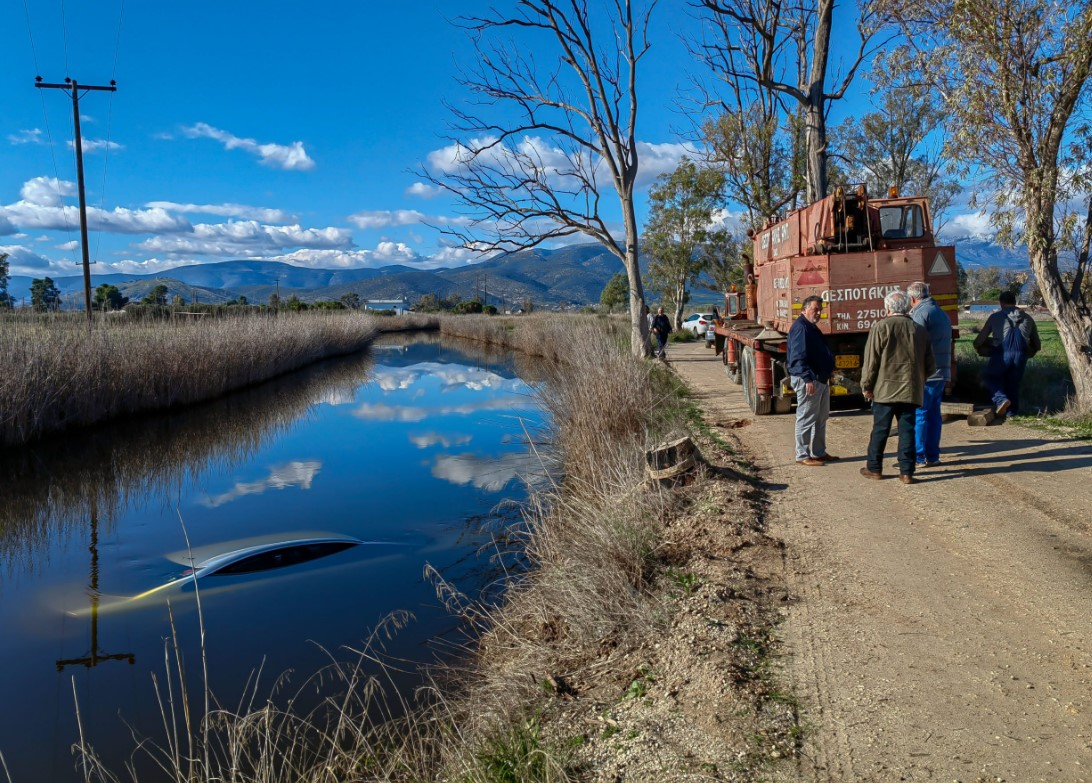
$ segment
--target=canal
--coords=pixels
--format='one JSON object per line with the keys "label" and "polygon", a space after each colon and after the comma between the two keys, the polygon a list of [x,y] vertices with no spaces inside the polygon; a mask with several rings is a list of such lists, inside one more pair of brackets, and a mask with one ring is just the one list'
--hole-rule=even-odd
{"label": "canal", "polygon": [[179,678],[174,645],[182,656],[188,686],[200,703],[207,667],[209,690],[220,704],[235,708],[249,690],[260,700],[286,693],[333,660],[345,660],[391,612],[408,611],[415,619],[385,644],[387,655],[413,663],[429,662],[456,645],[436,642],[459,634],[458,620],[442,607],[426,568],[469,596],[491,601],[497,550],[490,535],[543,475],[540,459],[529,445],[541,431],[544,419],[532,396],[533,365],[517,367],[513,358],[431,335],[384,337],[365,355],[321,363],[296,374],[180,413],[116,422],[0,455],[0,751],[14,783],[81,780],[78,760],[70,749],[83,738],[118,774],[135,747],[132,732],[162,743],[165,723],[156,696]]}

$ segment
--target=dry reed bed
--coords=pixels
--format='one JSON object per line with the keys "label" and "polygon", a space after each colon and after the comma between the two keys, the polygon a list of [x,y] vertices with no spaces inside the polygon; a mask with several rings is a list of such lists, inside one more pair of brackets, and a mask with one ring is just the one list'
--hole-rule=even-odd
{"label": "dry reed bed", "polygon": [[6,371],[0,375],[0,447],[17,445],[72,427],[91,425],[120,416],[174,408],[208,400],[300,368],[318,360],[363,350],[377,333],[376,319],[362,314],[334,312],[195,321],[127,322],[120,320],[99,321],[89,335],[82,323],[66,318],[7,321],[0,328],[0,362]]}

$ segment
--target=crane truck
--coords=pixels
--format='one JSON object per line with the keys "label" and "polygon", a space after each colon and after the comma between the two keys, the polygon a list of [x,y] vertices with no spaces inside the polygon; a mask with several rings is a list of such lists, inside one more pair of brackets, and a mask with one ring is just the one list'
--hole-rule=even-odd
{"label": "crane truck", "polygon": [[795,396],[787,372],[787,335],[793,321],[800,315],[804,298],[820,295],[825,307],[818,325],[835,357],[835,373],[830,382],[832,395],[863,398],[860,386],[864,347],[870,327],[885,316],[883,301],[888,292],[905,289],[913,281],[927,282],[933,297],[952,320],[954,340],[958,313],[955,247],[936,245],[927,198],[899,196],[893,191],[885,198],[869,198],[863,186],[836,188],[832,194],[781,219],[768,222],[761,230],[748,232],[754,247],[751,263],[745,266],[745,290],[726,292],[723,318],[715,328],[714,344],[731,382],[742,385],[746,403],[755,415],[790,412]]}

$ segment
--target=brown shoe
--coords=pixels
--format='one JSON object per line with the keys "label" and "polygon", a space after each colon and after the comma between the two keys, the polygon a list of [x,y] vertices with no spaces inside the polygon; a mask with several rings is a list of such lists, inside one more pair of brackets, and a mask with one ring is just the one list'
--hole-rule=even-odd
{"label": "brown shoe", "polygon": [[869,479],[873,479],[878,480],[883,478],[882,473],[878,472],[874,472],[870,471],[867,467],[862,467],[860,470],[860,474],[865,477]]}
{"label": "brown shoe", "polygon": [[912,475],[903,473],[904,474],[900,474],[900,481],[905,484],[912,484],[916,483],[916,479]]}
{"label": "brown shoe", "polygon": [[796,461],[798,465],[811,466],[822,466],[826,463],[821,459],[808,457],[808,458]]}
{"label": "brown shoe", "polygon": [[825,454],[814,458],[820,460],[824,462],[828,462],[837,461],[839,457],[829,454]]}

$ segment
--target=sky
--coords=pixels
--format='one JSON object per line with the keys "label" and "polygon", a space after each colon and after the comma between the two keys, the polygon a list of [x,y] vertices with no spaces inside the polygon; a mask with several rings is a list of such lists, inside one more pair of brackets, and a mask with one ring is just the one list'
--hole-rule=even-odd
{"label": "sky", "polygon": [[[474,50],[466,33],[452,23],[457,16],[485,12],[486,4],[463,0],[390,3],[315,1],[306,5],[273,0],[257,6],[235,0],[171,3],[125,0],[79,3],[61,0],[15,0],[0,5],[0,30],[6,31],[0,62],[0,252],[8,253],[12,275],[59,277],[81,273],[72,102],[66,90],[34,88],[35,75],[52,84],[69,77],[84,85],[118,84],[116,93],[93,91],[80,96],[92,273],[154,274],[180,265],[243,259],[276,261],[313,268],[363,268],[400,264],[420,268],[460,266],[479,259],[440,232],[466,218],[420,176],[422,170],[437,172],[451,159],[450,104],[464,105],[468,97],[456,80],[458,65],[471,62]],[[657,175],[671,171],[691,148],[692,119],[678,107],[697,70],[681,38],[698,24],[685,3],[662,2],[653,17],[652,47],[641,70],[639,221],[644,223],[645,194]]]}

